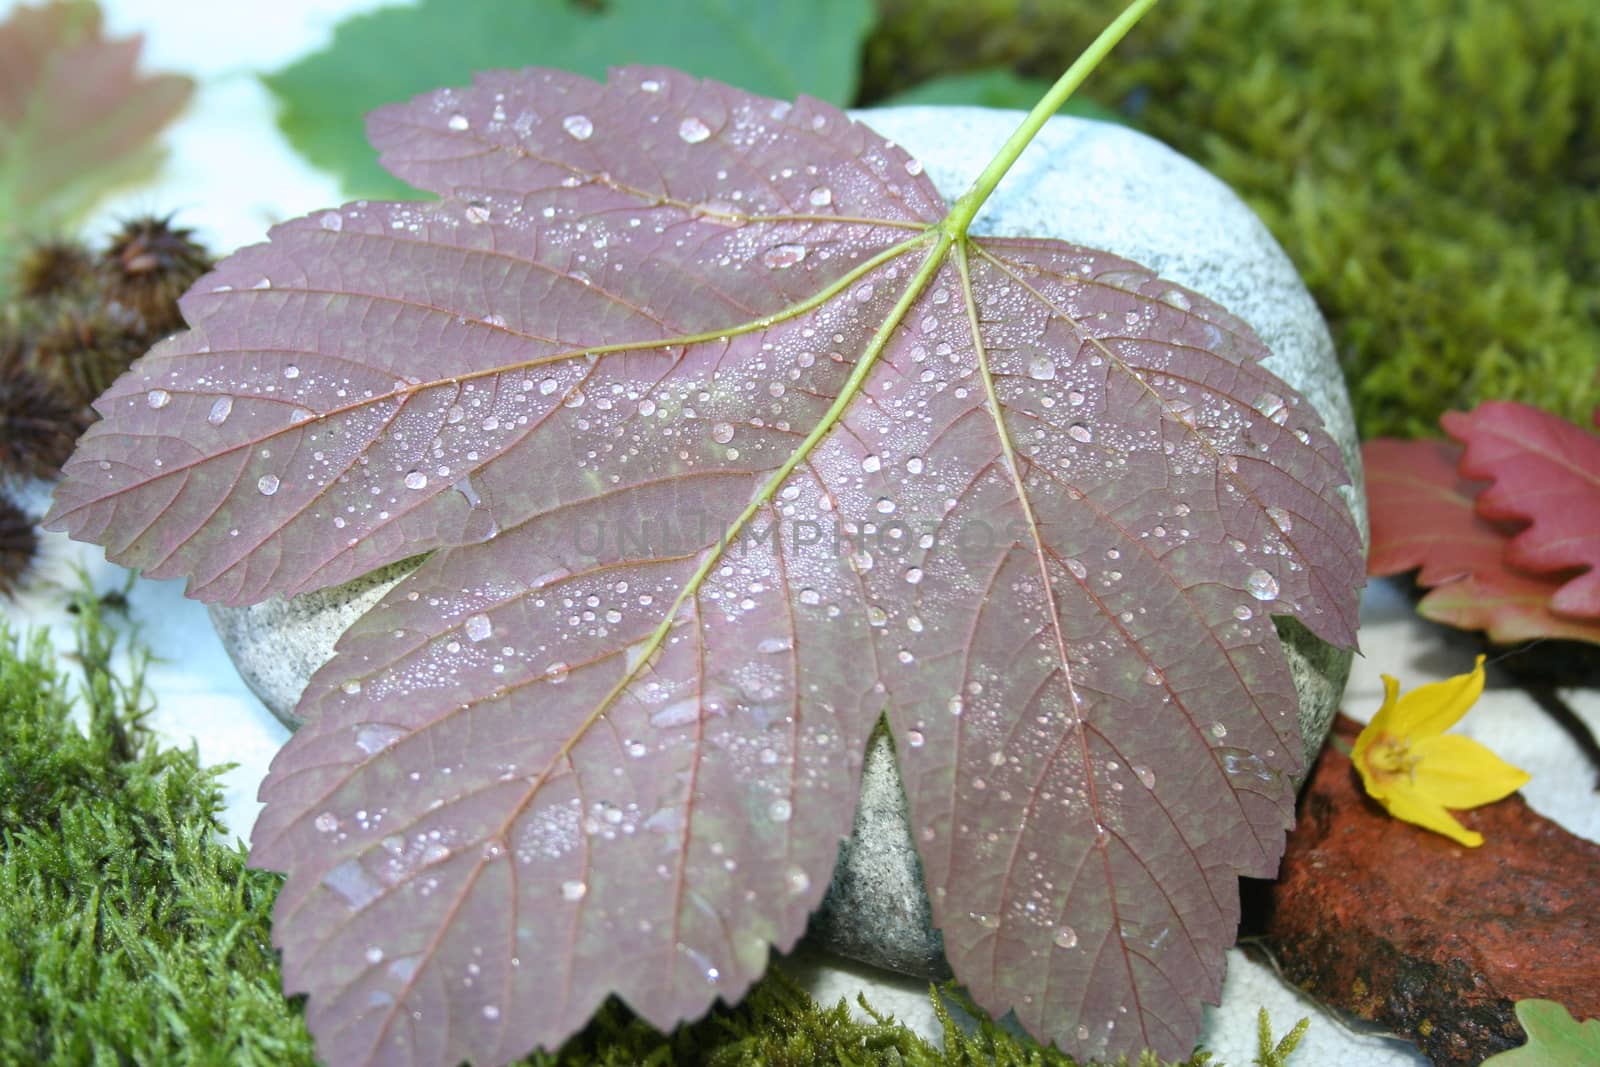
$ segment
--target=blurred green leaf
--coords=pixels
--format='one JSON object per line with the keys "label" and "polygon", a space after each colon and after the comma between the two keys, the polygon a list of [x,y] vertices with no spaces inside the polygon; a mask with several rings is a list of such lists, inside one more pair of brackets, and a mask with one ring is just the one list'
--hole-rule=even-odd
{"label": "blurred green leaf", "polygon": [[[1022,77],[1007,69],[998,68],[950,75],[930,79],[880,102],[878,106],[975,106],[1003,109],[1029,110],[1046,93],[1051,83],[1046,80]],[[1115,112],[1085,97],[1075,96],[1060,109],[1060,113],[1126,125],[1125,120]]]}
{"label": "blurred green leaf", "polygon": [[1600,1062],[1600,1020],[1576,1021],[1563,1005],[1547,1000],[1530,999],[1518,1001],[1514,1009],[1518,1019],[1528,1036],[1527,1045],[1497,1054],[1484,1061],[1484,1067],[1593,1067]]}
{"label": "blurred green leaf", "polygon": [[564,0],[426,0],[417,7],[385,9],[342,22],[330,47],[264,79],[281,103],[280,124],[293,145],[313,162],[338,174],[350,196],[418,197],[422,195],[380,169],[367,145],[362,117],[373,108],[444,86],[468,84],[474,71],[547,65],[602,79],[608,67],[657,63],[726,82],[756,93],[787,99],[806,93],[843,107],[855,97],[861,48],[875,16],[870,0],[791,0],[744,4],[731,0],[608,0],[599,11]]}

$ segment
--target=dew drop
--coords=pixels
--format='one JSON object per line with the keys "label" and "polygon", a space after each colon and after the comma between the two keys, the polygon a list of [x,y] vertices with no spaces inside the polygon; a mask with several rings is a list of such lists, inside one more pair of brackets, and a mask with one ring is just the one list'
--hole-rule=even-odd
{"label": "dew drop", "polygon": [[710,135],[710,130],[699,118],[691,116],[682,120],[678,128],[678,136],[685,142],[689,144],[697,144],[706,140]]}
{"label": "dew drop", "polygon": [[415,490],[423,489],[427,485],[428,481],[426,474],[414,470],[407,473],[404,478],[404,484],[408,489]]}
{"label": "dew drop", "polygon": [[586,883],[580,880],[567,880],[562,883],[561,892],[563,899],[570,902],[575,902],[583,899],[588,890]]}
{"label": "dew drop", "polygon": [[1054,380],[1056,376],[1056,363],[1049,355],[1041,353],[1031,357],[1027,367],[1028,376],[1035,380],[1045,381]]}
{"label": "dew drop", "polygon": [[916,730],[908,731],[907,738],[907,742],[910,747],[915,748],[920,748],[925,742],[925,735],[920,731]]}
{"label": "dew drop", "polygon": [[771,247],[762,255],[762,262],[767,268],[775,270],[786,269],[800,263],[806,258],[807,250],[803,244],[785,243]]}
{"label": "dew drop", "polygon": [[646,398],[639,402],[637,410],[640,415],[644,417],[650,417],[656,412],[657,406],[653,400]]}
{"label": "dew drop", "polygon": [[560,386],[559,381],[552,377],[547,377],[540,381],[538,388],[541,395],[547,396],[552,394],[558,390]]}
{"label": "dew drop", "polygon": [[908,584],[917,585],[923,580],[924,574],[923,570],[918,567],[911,567],[906,570],[904,574],[904,579]]}
{"label": "dew drop", "polygon": [[1269,506],[1265,509],[1268,516],[1282,532],[1289,533],[1293,527],[1292,517],[1284,508],[1273,506]]}
{"label": "dew drop", "polygon": [[651,724],[659,728],[668,728],[681,726],[696,722],[700,717],[700,702],[694,698],[688,698],[673,703],[652,713],[650,717]]}
{"label": "dew drop", "polygon": [[485,1005],[482,1009],[482,1013],[485,1019],[492,1021],[498,1020],[500,1016],[500,1009],[494,1005]]}
{"label": "dew drop", "polygon": [[314,823],[316,830],[323,833],[331,833],[337,830],[339,825],[339,819],[331,813],[327,812],[323,812],[315,818]]}
{"label": "dew drop", "polygon": [[712,439],[718,443],[725,444],[730,443],[736,433],[732,424],[727,422],[718,422],[713,425],[711,433]]}
{"label": "dew drop", "polygon": [[1070,926],[1063,925],[1057,928],[1053,936],[1053,942],[1058,948],[1069,949],[1075,947],[1078,942],[1078,937],[1074,929]]}
{"label": "dew drop", "polygon": [[457,113],[452,115],[447,122],[448,128],[454,131],[461,132],[468,130],[470,127],[470,122],[465,115]]}
{"label": "dew drop", "polygon": [[562,661],[555,661],[545,668],[545,674],[550,684],[559,684],[565,681],[569,675],[570,671],[569,665]]}
{"label": "dew drop", "polygon": [[1273,576],[1263,569],[1257,568],[1250,573],[1246,581],[1246,589],[1255,598],[1262,601],[1271,600],[1278,596],[1280,589],[1279,583]]}
{"label": "dew drop", "polygon": [[1074,577],[1080,580],[1086,579],[1087,575],[1087,569],[1080,561],[1074,558],[1065,559],[1065,564]]}
{"label": "dew drop", "polygon": [[1233,608],[1233,616],[1240,621],[1247,621],[1253,618],[1253,611],[1248,606],[1240,605]]}
{"label": "dew drop", "polygon": [[820,593],[814,588],[807,587],[800,590],[798,596],[801,603],[810,606],[814,606],[820,603],[821,597]]}
{"label": "dew drop", "polygon": [[792,641],[786,638],[778,637],[769,637],[760,641],[757,646],[757,651],[763,654],[780,654],[786,652],[792,648]]}
{"label": "dew drop", "polygon": [[797,894],[805,892],[811,886],[811,880],[804,870],[796,866],[791,866],[786,873],[785,880],[790,894]]}
{"label": "dew drop", "polygon": [[1074,423],[1069,426],[1067,430],[1068,436],[1081,443],[1089,443],[1092,439],[1092,434],[1088,427],[1081,423]]}
{"label": "dew drop", "polygon": [[813,206],[818,207],[829,206],[832,202],[833,197],[831,189],[825,186],[819,186],[812,189],[808,196],[809,203]]}
{"label": "dew drop", "polygon": [[472,642],[480,642],[490,637],[493,631],[492,624],[487,615],[479,613],[467,618],[464,625],[464,633]]}
{"label": "dew drop", "polygon": [[262,496],[272,496],[278,491],[280,484],[280,480],[277,476],[270,474],[259,477],[257,484],[258,490]]}
{"label": "dew drop", "polygon": [[366,948],[365,955],[366,962],[370,965],[375,965],[380,964],[383,960],[385,955],[383,950],[376,946]]}
{"label": "dew drop", "polygon": [[1134,774],[1147,789],[1153,789],[1155,784],[1155,774],[1150,768],[1145,766],[1135,765],[1132,769]]}
{"label": "dew drop", "polygon": [[772,801],[769,805],[767,811],[768,816],[775,822],[782,823],[789,821],[792,815],[792,803],[786,799],[780,798]]}
{"label": "dew drop", "polygon": [[285,379],[294,380],[300,376],[301,372],[297,365],[290,364],[284,368],[283,375]]}
{"label": "dew drop", "polygon": [[577,141],[585,141],[589,139],[594,131],[593,123],[588,117],[582,114],[574,114],[565,117],[562,123],[564,130]]}
{"label": "dew drop", "polygon": [[231,397],[224,396],[215,400],[207,417],[207,421],[213,425],[220,425],[228,418],[233,406],[233,401]]}
{"label": "dew drop", "polygon": [[1165,683],[1164,675],[1153,667],[1146,669],[1142,677],[1144,684],[1152,686],[1159,686]]}
{"label": "dew drop", "polygon": [[[356,730],[355,740],[357,747],[370,756],[389,748],[405,736],[405,731],[396,726],[380,723],[362,723]],[[359,692],[359,682],[357,688]]]}
{"label": "dew drop", "polygon": [[1212,736],[1218,739],[1224,739],[1227,735],[1227,728],[1220,722],[1214,722],[1210,727],[1210,732]]}
{"label": "dew drop", "polygon": [[875,455],[868,455],[862,459],[861,465],[863,472],[872,473],[878,472],[881,468],[881,460],[879,456]]}
{"label": "dew drop", "polygon": [[148,392],[146,397],[148,406],[153,409],[158,409],[163,408],[169,404],[171,399],[171,395],[168,391],[161,389],[153,389]]}
{"label": "dew drop", "polygon": [[336,211],[327,211],[322,214],[319,219],[320,226],[325,230],[336,232],[342,230],[342,216]]}
{"label": "dew drop", "polygon": [[971,913],[969,917],[984,929],[993,930],[998,928],[1000,921],[997,915],[986,913]]}
{"label": "dew drop", "polygon": [[1255,398],[1253,406],[1275,423],[1282,425],[1287,420],[1288,411],[1284,398],[1274,393],[1264,392]]}

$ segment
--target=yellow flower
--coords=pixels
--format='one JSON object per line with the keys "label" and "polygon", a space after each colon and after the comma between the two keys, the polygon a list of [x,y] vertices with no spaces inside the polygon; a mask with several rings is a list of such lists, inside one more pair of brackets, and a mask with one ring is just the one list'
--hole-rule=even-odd
{"label": "yellow flower", "polygon": [[1473,672],[1421,687],[1401,697],[1397,680],[1384,674],[1385,698],[1382,706],[1355,742],[1352,758],[1368,794],[1380,802],[1392,816],[1452,838],[1463,846],[1476,847],[1484,841],[1481,834],[1464,828],[1446,809],[1471,809],[1501,799],[1523,786],[1530,775],[1508,764],[1480,744],[1465,737],[1445,734],[1479,698],[1484,686],[1483,655],[1478,656]]}

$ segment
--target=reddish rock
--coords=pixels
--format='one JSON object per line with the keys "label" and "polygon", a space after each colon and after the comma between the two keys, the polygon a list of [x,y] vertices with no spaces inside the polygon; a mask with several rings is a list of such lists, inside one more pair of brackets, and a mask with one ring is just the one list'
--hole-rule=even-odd
{"label": "reddish rock", "polygon": [[[1287,976],[1318,999],[1413,1040],[1437,1064],[1477,1065],[1487,1056],[1526,1040],[1513,1014],[1514,1000],[1543,997],[1565,1005],[1576,1019],[1600,1017],[1600,847],[1571,834],[1528,808],[1519,796],[1459,815],[1461,823],[1484,834],[1486,842],[1476,850],[1392,818],[1365,795],[1349,758],[1329,744],[1306,786],[1278,881],[1264,887],[1264,938]],[[1360,725],[1341,717],[1332,736],[1353,742]]]}

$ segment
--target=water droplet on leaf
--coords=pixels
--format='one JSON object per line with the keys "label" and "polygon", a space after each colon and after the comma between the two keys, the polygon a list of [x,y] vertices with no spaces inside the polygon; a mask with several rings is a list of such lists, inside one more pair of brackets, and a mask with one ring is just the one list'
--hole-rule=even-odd
{"label": "water droplet on leaf", "polygon": [[1278,596],[1280,589],[1278,581],[1269,573],[1263,569],[1257,568],[1250,573],[1246,581],[1246,589],[1256,599],[1265,601],[1274,599]]}

